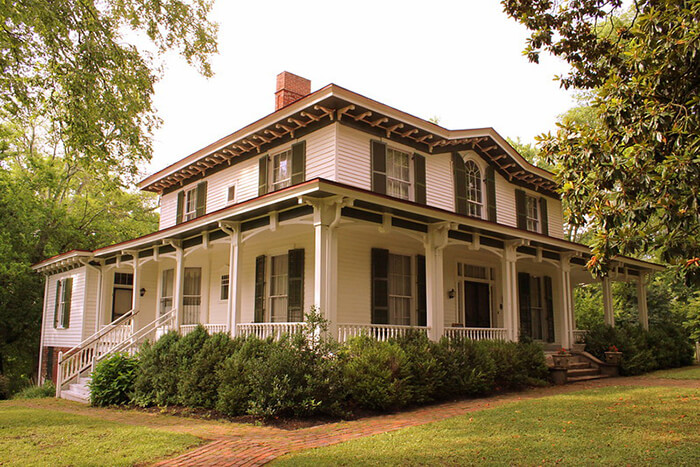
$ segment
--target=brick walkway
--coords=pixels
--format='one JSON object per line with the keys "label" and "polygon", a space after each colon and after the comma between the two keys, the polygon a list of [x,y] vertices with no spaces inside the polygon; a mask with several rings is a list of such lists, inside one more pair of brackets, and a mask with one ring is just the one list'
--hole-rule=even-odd
{"label": "brick walkway", "polygon": [[645,377],[629,377],[597,380],[563,386],[541,388],[486,398],[444,403],[403,412],[317,426],[290,431],[269,427],[257,427],[249,433],[223,436],[205,445],[174,458],[159,462],[156,466],[190,466],[195,465],[220,466],[254,466],[263,465],[286,453],[330,445],[358,438],[424,424],[521,400],[538,398],[586,389],[592,389],[616,385],[623,386],[666,386],[695,388],[700,389],[700,381],[660,379]]}

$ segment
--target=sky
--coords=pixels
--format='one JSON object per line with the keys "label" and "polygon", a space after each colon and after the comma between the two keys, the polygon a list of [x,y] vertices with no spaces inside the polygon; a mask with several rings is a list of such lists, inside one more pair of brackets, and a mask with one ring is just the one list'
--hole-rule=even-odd
{"label": "sky", "polygon": [[530,63],[522,53],[528,34],[525,28],[506,16],[498,0],[368,1],[337,2],[331,1],[218,0],[209,18],[219,23],[219,54],[212,58],[214,78],[205,79],[174,53],[164,57],[164,75],[155,88],[154,104],[163,123],[154,135],[154,158],[145,173],[153,173],[185,157],[212,142],[274,111],[275,78],[279,72],[288,71],[311,80],[312,91],[333,83],[421,118],[437,117],[441,126],[451,129],[492,127],[503,136],[533,142],[536,135],[556,129],[557,117],[575,104],[572,93],[562,90],[554,77],[567,71],[566,64],[544,55],[539,65]]}

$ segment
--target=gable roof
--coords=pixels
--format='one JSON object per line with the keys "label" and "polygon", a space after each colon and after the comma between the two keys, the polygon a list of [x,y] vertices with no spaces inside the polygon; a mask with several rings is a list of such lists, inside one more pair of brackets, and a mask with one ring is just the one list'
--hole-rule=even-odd
{"label": "gable roof", "polygon": [[333,84],[330,84],[278,110],[203,148],[173,164],[143,179],[138,185],[142,190],[160,193],[166,193],[195,181],[238,161],[263,154],[270,148],[305,135],[319,128],[336,122],[371,133],[377,136],[405,144],[428,154],[467,150],[473,150],[494,166],[499,173],[513,183],[558,198],[556,181],[551,173],[528,162],[500,135],[492,128],[450,130]]}

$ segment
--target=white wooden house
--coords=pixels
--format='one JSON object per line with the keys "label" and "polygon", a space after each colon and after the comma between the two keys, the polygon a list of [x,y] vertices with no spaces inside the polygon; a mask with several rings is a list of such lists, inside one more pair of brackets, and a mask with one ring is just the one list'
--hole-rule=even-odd
{"label": "white wooden house", "polygon": [[[494,129],[449,130],[333,84],[311,93],[309,81],[286,72],[277,76],[276,111],[142,180],[138,188],[160,194],[161,218],[158,232],[92,251],[71,251],[34,265],[46,278],[41,345],[41,377],[57,378],[59,389],[83,377],[95,362],[114,351],[127,350],[147,338],[153,339],[169,328],[186,333],[200,322],[212,332],[266,336],[294,330],[310,307],[316,305],[330,322],[330,332],[340,340],[365,332],[383,339],[419,327],[433,339],[459,335],[471,338],[517,339],[523,334],[555,347],[571,347],[581,333],[574,323],[572,287],[592,280],[584,265],[591,256],[588,247],[564,239],[561,201],[552,174],[527,162]],[[640,321],[647,326],[645,278],[661,266],[620,256],[611,276],[603,280],[605,320],[614,323],[610,279],[638,282]]]}

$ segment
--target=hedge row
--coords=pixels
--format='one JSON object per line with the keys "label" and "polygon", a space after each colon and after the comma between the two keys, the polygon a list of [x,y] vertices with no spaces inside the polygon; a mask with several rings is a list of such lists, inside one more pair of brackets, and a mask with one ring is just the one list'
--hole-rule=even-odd
{"label": "hedge row", "polygon": [[367,337],[359,337],[342,344],[309,337],[317,334],[302,333],[285,337],[278,341],[249,338],[231,338],[224,334],[208,335],[202,326],[184,337],[174,333],[167,334],[153,344],[146,344],[136,357],[116,356],[98,365],[92,380],[92,401],[96,406],[131,403],[141,406],[160,406],[175,405],[216,410],[231,416],[246,414],[266,417],[327,415],[344,416],[358,409],[389,410],[455,397],[487,394],[499,389],[515,389],[534,384],[544,384],[548,374],[542,349],[538,344],[493,341],[447,340],[432,342],[421,332],[410,333],[404,337],[383,342]]}
{"label": "hedge row", "polygon": [[586,351],[603,360],[605,359],[604,353],[613,346],[622,352],[622,361],[619,372],[624,375],[636,375],[660,369],[681,367],[692,364],[693,360],[694,350],[688,334],[682,327],[668,323],[655,325],[651,330],[645,330],[641,326],[630,324],[613,328],[607,325],[599,325],[591,327],[586,337]]}

